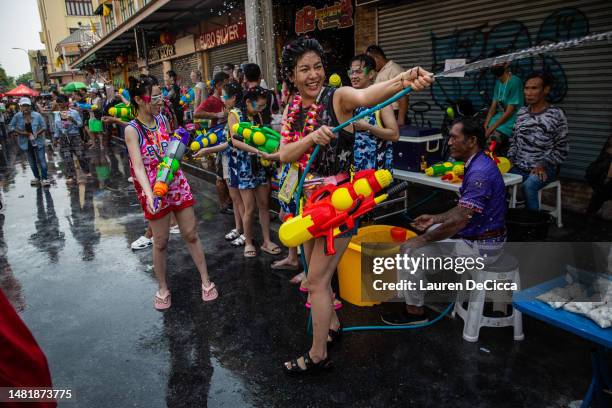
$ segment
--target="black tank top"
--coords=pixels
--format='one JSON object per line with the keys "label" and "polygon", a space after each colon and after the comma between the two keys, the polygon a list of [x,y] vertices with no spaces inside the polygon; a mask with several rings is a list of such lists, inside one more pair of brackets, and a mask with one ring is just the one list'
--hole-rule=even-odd
{"label": "black tank top", "polygon": [[[354,134],[349,132],[345,129],[341,129],[338,133],[336,138],[331,140],[329,144],[321,147],[317,156],[311,167],[311,172],[319,175],[325,177],[349,172],[353,163]],[[325,106],[320,118],[320,124],[334,128],[339,123],[333,108],[333,98],[336,88],[325,88],[320,103]]]}

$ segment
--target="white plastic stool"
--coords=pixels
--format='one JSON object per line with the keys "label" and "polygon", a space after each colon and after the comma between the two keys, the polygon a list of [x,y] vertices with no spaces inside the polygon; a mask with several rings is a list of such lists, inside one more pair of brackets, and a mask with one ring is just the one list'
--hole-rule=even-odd
{"label": "white plastic stool", "polygon": [[[548,184],[538,191],[538,200],[541,209],[545,210],[550,212],[552,216],[556,218],[558,228],[562,228],[562,212],[561,189],[561,183],[557,180]],[[556,187],[556,204],[554,207],[546,205],[542,205],[541,202],[542,191],[546,189],[551,189]]]}
{"label": "white plastic stool", "polygon": [[[458,314],[464,321],[463,337],[466,341],[475,342],[478,340],[480,328],[484,326],[489,327],[500,327],[513,326],[514,330],[514,340],[523,340],[524,336],[522,322],[522,313],[513,308],[511,316],[499,317],[487,317],[483,315],[484,306],[486,295],[486,290],[482,290],[472,289],[469,294],[469,301],[467,291],[459,291],[457,297],[454,308],[453,315]],[[519,264],[516,258],[507,254],[503,254],[494,264],[486,266],[486,270],[480,271],[473,271],[472,277],[477,284],[482,283],[486,280],[509,281],[516,283],[518,291],[521,289],[519,271]],[[464,287],[467,279],[467,273],[464,273],[462,279]],[[463,303],[468,299],[468,305],[467,309],[464,308]]]}

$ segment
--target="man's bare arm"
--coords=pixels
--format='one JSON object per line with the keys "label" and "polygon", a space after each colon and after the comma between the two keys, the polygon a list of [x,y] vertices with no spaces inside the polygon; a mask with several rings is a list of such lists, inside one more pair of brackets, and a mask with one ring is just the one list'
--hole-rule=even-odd
{"label": "man's bare arm", "polygon": [[460,231],[467,226],[475,210],[459,206],[457,206],[442,214],[435,216],[435,220],[434,223],[441,224],[438,228],[428,230],[428,231],[420,237],[427,242],[431,242],[443,240],[451,237],[455,235]]}

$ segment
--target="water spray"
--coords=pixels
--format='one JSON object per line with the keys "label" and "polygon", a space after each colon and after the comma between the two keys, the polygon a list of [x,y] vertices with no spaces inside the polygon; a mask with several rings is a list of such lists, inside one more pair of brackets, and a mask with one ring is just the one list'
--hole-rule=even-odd
{"label": "water spray", "polygon": [[504,64],[515,60],[522,59],[572,48],[594,42],[603,41],[608,41],[612,40],[612,30],[604,33],[589,35],[575,39],[554,43],[536,46],[506,54],[498,56],[483,59],[464,65],[456,67],[434,75],[435,79],[447,76],[451,74],[476,71],[484,68],[488,68],[492,66]]}
{"label": "water spray", "polygon": [[[536,46],[497,56],[483,59],[455,67],[433,75],[434,78],[443,78],[451,74],[464,73],[482,70],[482,69],[511,62],[517,60],[564,50],[597,42],[612,40],[612,30],[602,33],[589,35],[574,39]],[[364,111],[332,129],[335,134],[347,126],[395,102],[412,91],[411,87],[407,87],[392,97]],[[451,303],[437,318],[429,322],[417,325],[405,326],[357,326],[344,328],[342,332],[373,330],[390,330],[413,329],[430,326],[450,312],[454,303]],[[295,193],[295,198],[298,208],[306,176],[320,149],[320,145],[316,145],[304,169]],[[303,246],[301,246],[301,258],[305,274],[308,275],[308,268],[304,254]],[[308,333],[312,330],[311,313],[308,319]]]}

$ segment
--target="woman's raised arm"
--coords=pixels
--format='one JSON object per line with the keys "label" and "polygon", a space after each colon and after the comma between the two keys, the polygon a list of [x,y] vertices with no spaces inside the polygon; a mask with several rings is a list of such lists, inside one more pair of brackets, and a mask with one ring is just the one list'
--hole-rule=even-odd
{"label": "woman's raised arm", "polygon": [[434,82],[433,74],[419,67],[415,67],[398,75],[390,80],[375,84],[363,89],[356,89],[348,86],[339,88],[335,93],[334,102],[334,111],[341,116],[351,115],[354,110],[359,107],[372,107],[390,98],[407,87],[411,87],[414,92],[420,91],[430,86]]}

